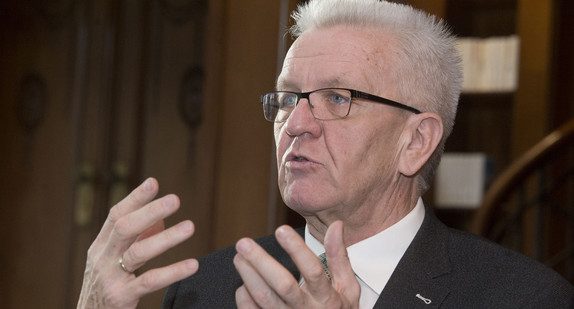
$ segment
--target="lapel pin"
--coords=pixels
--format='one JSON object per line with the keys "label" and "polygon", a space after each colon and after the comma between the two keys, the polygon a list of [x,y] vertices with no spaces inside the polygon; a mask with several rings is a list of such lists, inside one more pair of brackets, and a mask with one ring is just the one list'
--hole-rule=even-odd
{"label": "lapel pin", "polygon": [[432,301],[429,299],[424,297],[420,294],[416,294],[416,297],[420,299],[426,304],[429,305],[427,304],[431,304]]}

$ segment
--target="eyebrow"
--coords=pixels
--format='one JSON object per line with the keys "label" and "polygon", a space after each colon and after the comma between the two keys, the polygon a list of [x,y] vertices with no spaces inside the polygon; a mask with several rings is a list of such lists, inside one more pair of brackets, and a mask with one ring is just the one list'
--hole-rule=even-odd
{"label": "eyebrow", "polygon": [[[320,81],[319,84],[320,86],[316,89],[325,88],[337,88],[345,86],[349,86],[350,85],[343,84],[340,77],[336,77],[334,78]],[[296,90],[301,91],[300,87],[296,86],[296,83],[291,81],[292,80],[283,79],[279,78],[276,83],[276,90]]]}
{"label": "eyebrow", "polygon": [[284,79],[278,79],[276,82],[275,89],[279,91],[280,90],[293,89],[297,89],[299,88],[295,87],[294,83]]}

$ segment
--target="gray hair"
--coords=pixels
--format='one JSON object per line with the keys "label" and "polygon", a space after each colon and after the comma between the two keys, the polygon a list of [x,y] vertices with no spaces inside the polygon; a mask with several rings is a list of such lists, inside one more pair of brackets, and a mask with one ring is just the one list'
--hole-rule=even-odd
{"label": "gray hair", "polygon": [[433,112],[439,115],[443,122],[444,134],[438,147],[420,172],[419,190],[421,194],[429,188],[444,149],[444,144],[454,125],[458,101],[462,85],[462,73],[461,60],[455,45],[455,39],[445,22],[433,16],[406,5],[376,0],[312,0],[300,6],[292,15],[295,23],[289,31],[295,39],[306,31],[340,25],[361,28],[367,27],[378,29],[385,33],[391,34],[397,44],[391,47],[396,49],[398,55],[395,59],[390,72],[399,82],[398,96],[404,103],[424,111]]}

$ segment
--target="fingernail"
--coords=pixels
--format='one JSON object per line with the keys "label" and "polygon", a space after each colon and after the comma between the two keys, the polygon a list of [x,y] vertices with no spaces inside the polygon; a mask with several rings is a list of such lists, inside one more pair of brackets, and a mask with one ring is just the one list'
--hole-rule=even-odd
{"label": "fingernail", "polygon": [[185,221],[180,224],[179,228],[181,232],[186,233],[190,232],[192,229],[192,222],[190,221]]}
{"label": "fingernail", "polygon": [[172,194],[165,196],[163,201],[164,205],[171,209],[175,207],[177,207],[178,202],[178,198],[174,195],[170,195]]}
{"label": "fingernail", "polygon": [[153,189],[152,180],[153,179],[149,178],[144,182],[143,186],[144,190],[149,191],[151,191]]}
{"label": "fingernail", "polygon": [[242,239],[241,239],[237,242],[236,249],[239,253],[246,253],[250,251],[252,247],[252,245],[250,241],[248,239],[244,238]]}
{"label": "fingernail", "polygon": [[287,227],[281,226],[276,230],[276,237],[283,239],[285,239],[287,237],[288,233],[286,228]]}
{"label": "fingernail", "polygon": [[184,264],[188,271],[193,272],[197,271],[198,267],[199,269],[199,264],[197,260],[193,259],[187,260]]}

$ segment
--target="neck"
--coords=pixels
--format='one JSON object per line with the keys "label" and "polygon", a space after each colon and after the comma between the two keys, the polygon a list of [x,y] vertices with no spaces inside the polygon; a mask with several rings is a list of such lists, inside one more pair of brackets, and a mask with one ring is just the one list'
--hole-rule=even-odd
{"label": "neck", "polygon": [[332,222],[339,220],[343,222],[344,226],[344,242],[347,247],[372,236],[388,228],[396,223],[406,216],[415,206],[419,197],[417,190],[412,190],[402,191],[392,190],[392,194],[383,195],[374,201],[360,205],[347,205],[338,208],[348,210],[346,211],[332,211],[328,210],[316,214],[312,216],[305,216],[309,231],[316,239],[323,243],[327,229]]}

